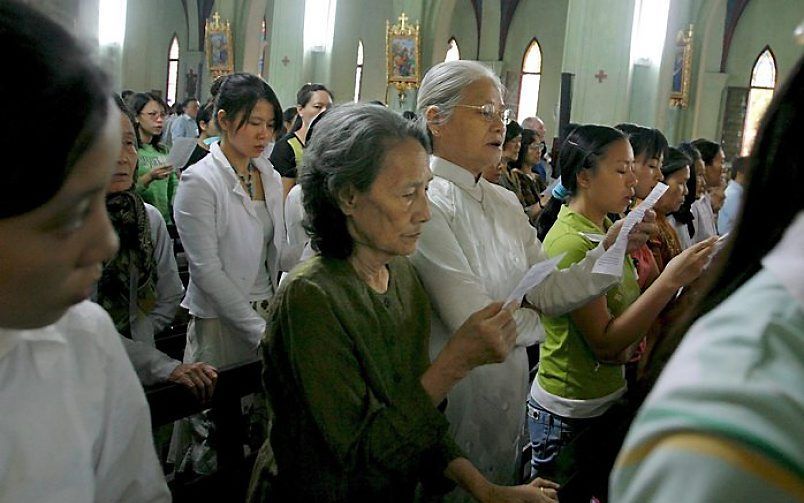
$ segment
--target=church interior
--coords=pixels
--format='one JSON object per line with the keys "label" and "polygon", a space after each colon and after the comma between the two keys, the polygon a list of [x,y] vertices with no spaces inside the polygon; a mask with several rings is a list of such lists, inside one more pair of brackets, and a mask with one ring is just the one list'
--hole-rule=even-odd
{"label": "church interior", "polygon": [[[52,113],[65,127],[32,185],[26,159],[14,153],[4,185],[11,197],[0,205],[0,401],[6,411],[0,417],[0,501],[195,502],[617,502],[804,501],[804,155],[799,147],[804,129],[804,0],[0,0],[0,37],[21,76],[0,82],[19,124],[1,126],[5,151],[36,152],[35,132]],[[66,231],[59,218],[81,213]]]}

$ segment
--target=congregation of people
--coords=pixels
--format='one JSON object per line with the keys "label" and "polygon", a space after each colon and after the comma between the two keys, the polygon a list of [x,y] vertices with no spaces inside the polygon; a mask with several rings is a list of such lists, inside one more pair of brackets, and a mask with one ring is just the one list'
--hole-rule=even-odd
{"label": "congregation of people", "polygon": [[[800,196],[803,157],[796,141],[804,124],[804,59],[772,102],[751,156],[728,159],[718,141],[695,137],[671,146],[661,130],[636,124],[567,124],[554,133],[536,116],[513,121],[499,76],[483,64],[465,60],[440,63],[425,71],[413,113],[399,114],[380,103],[341,103],[324,83],[303,84],[292,107],[283,109],[269,82],[243,71],[215,79],[207,102],[190,97],[169,107],[157,94],[127,90],[118,95],[85,50],[62,28],[23,4],[0,3],[0,39],[31,76],[1,83],[18,124],[3,126],[5,151],[12,157],[4,177],[7,195],[0,206],[0,501],[171,501],[165,474],[209,475],[217,470],[215,424],[208,411],[181,419],[155,435],[143,389],[164,382],[182,387],[202,404],[211,404],[221,369],[261,360],[263,392],[245,399],[243,413],[255,430],[249,501],[426,501],[539,502],[804,501],[804,386],[804,215]],[[34,127],[55,106],[67,117],[59,134],[32,156]],[[531,268],[554,258],[557,267],[519,299],[508,298]],[[662,183],[667,189],[626,234],[629,218]],[[159,339],[178,332],[185,339],[182,357],[161,351]],[[599,267],[617,251],[615,267]]]}

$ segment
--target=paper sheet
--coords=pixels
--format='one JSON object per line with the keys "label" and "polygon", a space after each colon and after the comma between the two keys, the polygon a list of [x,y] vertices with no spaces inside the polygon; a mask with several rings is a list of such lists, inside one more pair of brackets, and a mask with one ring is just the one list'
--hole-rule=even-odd
{"label": "paper sheet", "polygon": [[562,253],[554,258],[534,264],[525,274],[519,283],[505,301],[504,306],[514,302],[518,304],[521,303],[526,293],[540,284],[552,273],[563,258],[566,253]]}
{"label": "paper sheet", "polygon": [[668,188],[666,184],[659,182],[654,188],[646,199],[627,215],[620,231],[614,245],[604,252],[602,256],[597,260],[592,270],[593,273],[606,274],[614,276],[621,276],[623,269],[623,265],[627,248],[629,235],[634,226],[642,221],[647,211],[651,209]]}
{"label": "paper sheet", "polygon": [[175,171],[180,171],[188,161],[197,143],[197,138],[176,138],[168,155],[167,163],[172,165]]}

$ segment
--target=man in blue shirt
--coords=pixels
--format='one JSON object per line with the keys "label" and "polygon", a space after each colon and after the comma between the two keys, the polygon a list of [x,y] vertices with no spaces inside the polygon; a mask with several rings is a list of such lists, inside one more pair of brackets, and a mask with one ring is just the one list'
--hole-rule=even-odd
{"label": "man in blue shirt", "polygon": [[731,169],[731,178],[725,190],[725,200],[723,205],[718,214],[718,231],[720,235],[724,235],[732,230],[733,226],[738,220],[743,200],[743,195],[749,163],[749,157],[739,157],[734,160]]}
{"label": "man in blue shirt", "polygon": [[183,103],[184,113],[172,122],[170,128],[170,133],[171,143],[177,138],[196,138],[198,135],[198,128],[195,120],[199,109],[199,102],[194,98],[187,98]]}

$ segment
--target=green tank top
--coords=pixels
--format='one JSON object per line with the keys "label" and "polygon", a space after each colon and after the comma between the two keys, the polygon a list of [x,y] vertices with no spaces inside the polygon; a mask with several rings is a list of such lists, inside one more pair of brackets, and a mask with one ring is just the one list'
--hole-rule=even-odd
{"label": "green tank top", "polygon": [[[599,362],[583,336],[568,315],[553,317],[542,315],[541,320],[547,336],[540,348],[539,385],[550,394],[564,398],[584,400],[600,398],[613,393],[625,385],[623,366],[618,364],[608,364]],[[558,267],[564,269],[582,260],[588,252],[595,248],[597,244],[582,236],[582,232],[600,234],[602,230],[581,214],[574,212],[567,206],[562,206],[556,221],[544,239],[543,250],[551,257],[566,253]],[[627,255],[623,267],[623,276],[620,282],[606,294],[607,306],[611,314],[615,317],[621,314],[636,300],[640,293],[635,267]],[[604,224],[607,230],[612,223],[607,218]]]}

